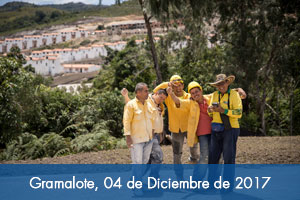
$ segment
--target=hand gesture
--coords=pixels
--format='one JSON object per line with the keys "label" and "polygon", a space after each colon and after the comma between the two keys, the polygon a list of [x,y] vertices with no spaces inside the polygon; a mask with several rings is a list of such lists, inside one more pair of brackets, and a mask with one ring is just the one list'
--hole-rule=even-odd
{"label": "hand gesture", "polygon": [[125,88],[124,87],[121,91],[122,96],[125,96],[123,97],[128,96],[128,90]]}
{"label": "hand gesture", "polygon": [[174,92],[173,91],[172,87],[169,86],[166,90],[169,95],[170,95]]}

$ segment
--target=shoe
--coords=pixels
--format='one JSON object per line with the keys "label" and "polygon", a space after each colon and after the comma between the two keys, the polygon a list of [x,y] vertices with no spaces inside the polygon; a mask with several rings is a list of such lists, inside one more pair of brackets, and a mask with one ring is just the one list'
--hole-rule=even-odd
{"label": "shoe", "polygon": [[165,137],[168,141],[172,143],[172,139],[171,135],[166,135]]}
{"label": "shoe", "polygon": [[189,156],[188,163],[189,164],[197,164],[198,163],[197,159],[193,159],[190,157]]}

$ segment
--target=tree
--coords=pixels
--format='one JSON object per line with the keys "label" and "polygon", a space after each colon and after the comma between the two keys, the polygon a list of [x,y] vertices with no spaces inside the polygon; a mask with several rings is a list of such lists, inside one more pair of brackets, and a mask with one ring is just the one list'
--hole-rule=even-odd
{"label": "tree", "polygon": [[120,7],[121,3],[121,0],[115,0],[115,5],[119,5]]}
{"label": "tree", "polygon": [[105,28],[103,24],[99,24],[101,25],[98,25],[97,30],[104,30]]}
{"label": "tree", "polygon": [[[230,1],[199,1],[193,0],[185,1],[181,0],[177,1],[171,0],[149,0],[150,9],[153,14],[159,18],[163,16],[170,21],[175,20],[182,20],[185,26],[185,32],[189,37],[186,58],[186,66],[192,65],[190,71],[197,66],[197,60],[201,57],[197,51],[201,52],[201,45],[208,41],[215,46],[220,46],[224,51],[224,57],[215,63],[221,69],[217,72],[230,73],[236,75],[236,83],[243,87],[249,95],[249,99],[247,107],[251,107],[253,112],[258,114],[260,122],[260,132],[265,136],[272,123],[273,125],[276,120],[277,125],[284,123],[286,114],[275,112],[274,106],[284,111],[284,105],[278,101],[274,101],[273,98],[279,98],[278,94],[282,94],[283,98],[290,96],[291,131],[292,130],[293,96],[295,90],[299,84],[291,73],[295,67],[300,72],[299,65],[296,61],[300,59],[297,53],[297,48],[293,48],[297,43],[299,36],[299,6],[293,1],[240,1],[236,2]],[[266,121],[267,116],[274,116],[271,123]],[[288,80],[289,83],[282,83],[274,80]],[[290,90],[290,95],[285,92]],[[288,62],[290,66],[283,64]],[[292,84],[289,82],[292,77]]]}
{"label": "tree", "polygon": [[46,15],[43,11],[39,10],[38,9],[35,13],[35,16],[36,20],[34,20],[38,23],[42,22],[45,18],[46,16]]}
{"label": "tree", "polygon": [[124,49],[120,51],[116,51],[108,50],[108,55],[105,62],[107,63],[99,73],[94,82],[94,86],[98,89],[102,91],[113,90],[116,88],[119,90],[125,87],[130,91],[134,91],[135,85],[140,82],[144,82],[151,86],[154,79],[155,79],[153,73],[149,59],[147,59],[146,52],[143,46],[138,46],[133,39],[129,41]]}
{"label": "tree", "polygon": [[0,144],[2,145],[10,141],[20,134],[21,134],[23,127],[23,120],[24,112],[27,110],[26,107],[30,107],[34,102],[30,101],[26,101],[31,97],[31,93],[25,93],[28,92],[28,88],[32,88],[33,81],[34,79],[31,73],[24,70],[22,66],[21,60],[17,61],[14,57],[7,58],[3,57],[0,60],[0,117],[0,133],[1,131],[0,140]]}
{"label": "tree", "polygon": [[25,58],[24,57],[21,53],[21,51],[19,47],[15,46],[13,46],[10,50],[10,51],[7,55],[8,58],[12,58],[16,59],[17,62],[21,64],[25,64],[26,62]]}
{"label": "tree", "polygon": [[56,10],[54,11],[52,11],[50,17],[52,19],[58,18],[62,15],[61,12],[60,12]]}
{"label": "tree", "polygon": [[144,0],[139,0],[139,3],[143,12],[143,14],[147,30],[147,33],[150,47],[153,60],[155,72],[156,72],[157,80],[157,84],[161,83],[162,81],[162,77],[160,67],[158,62],[158,58],[156,50],[152,33],[151,22],[150,24],[151,15],[149,18],[146,12],[146,8],[144,4]]}

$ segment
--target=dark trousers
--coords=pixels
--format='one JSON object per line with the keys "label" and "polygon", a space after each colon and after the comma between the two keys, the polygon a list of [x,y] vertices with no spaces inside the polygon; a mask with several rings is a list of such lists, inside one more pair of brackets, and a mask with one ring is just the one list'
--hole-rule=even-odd
{"label": "dark trousers", "polygon": [[211,148],[209,158],[209,164],[219,164],[220,157],[223,152],[223,154],[224,164],[230,164],[232,165],[210,165],[209,168],[209,174],[208,178],[210,182],[213,182],[217,180],[222,171],[223,171],[223,179],[230,182],[230,188],[224,191],[225,192],[231,192],[234,187],[235,172],[235,168],[236,146],[237,140],[240,133],[240,129],[238,128],[232,128],[232,129],[221,132],[212,132],[211,135]]}
{"label": "dark trousers", "polygon": [[231,128],[233,129],[222,131],[224,132],[216,132],[212,131],[211,136],[211,143],[210,147],[211,149],[209,157],[209,164],[218,164],[222,152],[223,154],[224,164],[235,164],[236,150],[236,145],[238,137],[240,133],[240,129],[238,128]]}

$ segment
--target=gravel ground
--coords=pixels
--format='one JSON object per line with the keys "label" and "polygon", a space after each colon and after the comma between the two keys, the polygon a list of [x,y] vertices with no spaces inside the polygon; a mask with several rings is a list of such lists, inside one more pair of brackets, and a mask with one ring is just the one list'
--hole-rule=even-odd
{"label": "gravel ground", "polygon": [[[286,137],[238,137],[237,158],[236,160],[237,164],[300,164],[300,136]],[[7,161],[0,161],[1,164],[50,164],[130,164],[131,162],[129,151],[128,149],[118,149],[114,150],[102,151],[96,152],[82,153],[60,157],[52,158],[45,158],[33,160]],[[172,148],[170,145],[162,147],[164,154],[164,164],[172,164]],[[189,152],[186,144],[184,145],[182,162],[186,164],[188,161]]]}

